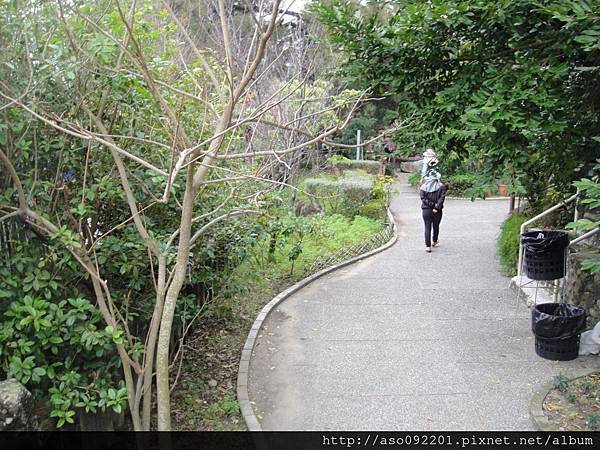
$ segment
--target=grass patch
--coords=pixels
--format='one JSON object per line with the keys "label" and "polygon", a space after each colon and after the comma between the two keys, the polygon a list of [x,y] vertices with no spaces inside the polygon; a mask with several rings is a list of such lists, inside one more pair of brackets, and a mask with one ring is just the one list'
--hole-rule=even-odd
{"label": "grass patch", "polygon": [[244,261],[235,271],[235,276],[242,282],[257,278],[271,280],[296,280],[302,277],[306,269],[320,256],[329,254],[346,247],[362,241],[383,228],[383,221],[360,216],[352,218],[339,214],[335,214],[328,216],[296,217],[289,216],[282,219],[284,228],[287,221],[293,221],[298,224],[295,228],[304,230],[304,234],[292,233],[280,239],[276,246],[276,250],[269,255],[269,241],[264,241],[255,248],[252,256]]}
{"label": "grass patch", "polygon": [[517,272],[518,259],[520,236],[520,227],[528,218],[522,214],[511,216],[504,221],[501,228],[501,232],[497,242],[497,250],[503,272],[509,276],[514,276]]}
{"label": "grass patch", "polygon": [[230,428],[222,425],[229,423],[231,418],[234,417],[241,421],[241,413],[239,405],[236,399],[232,395],[231,393],[227,393],[221,400],[211,404],[203,411],[203,420],[212,430],[219,431],[226,431]]}

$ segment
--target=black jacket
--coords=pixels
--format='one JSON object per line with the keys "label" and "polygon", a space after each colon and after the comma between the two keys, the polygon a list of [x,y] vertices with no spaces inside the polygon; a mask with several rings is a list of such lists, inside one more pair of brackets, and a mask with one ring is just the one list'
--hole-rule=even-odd
{"label": "black jacket", "polygon": [[420,189],[420,197],[422,202],[421,209],[431,209],[442,210],[444,205],[447,188],[444,184],[438,190],[431,192],[426,192]]}

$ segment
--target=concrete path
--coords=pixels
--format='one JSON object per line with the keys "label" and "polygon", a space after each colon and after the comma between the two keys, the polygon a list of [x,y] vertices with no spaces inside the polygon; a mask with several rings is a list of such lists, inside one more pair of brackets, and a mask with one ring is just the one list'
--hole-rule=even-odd
{"label": "concrete path", "polygon": [[249,395],[264,430],[522,430],[534,429],[529,417],[529,402],[534,391],[563,369],[568,372],[598,365],[598,358],[582,358],[569,362],[552,362],[536,357],[530,327],[530,312],[524,304],[517,305],[515,293],[508,288],[509,279],[500,275],[495,254],[496,238],[508,208],[505,201],[447,200],[441,225],[440,246],[430,254],[424,252],[419,195],[407,185],[402,184],[391,205],[399,226],[399,239],[391,249],[319,279],[287,299],[266,319],[252,356],[249,383]]}

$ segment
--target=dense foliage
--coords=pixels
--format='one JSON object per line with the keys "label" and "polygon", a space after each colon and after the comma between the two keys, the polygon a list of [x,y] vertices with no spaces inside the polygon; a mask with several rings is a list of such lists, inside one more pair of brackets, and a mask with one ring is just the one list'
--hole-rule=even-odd
{"label": "dense foliage", "polygon": [[[80,411],[130,412],[128,426],[137,430],[148,430],[155,416],[159,430],[170,430],[170,373],[191,324],[209,315],[227,315],[217,300],[233,298],[241,287],[227,283],[234,269],[266,250],[269,265],[284,246],[290,274],[298,271],[307,237],[319,230],[314,221],[291,217],[286,188],[304,167],[319,164],[321,144],[346,125],[361,93],[353,90],[340,91],[330,80],[318,79],[319,69],[308,63],[307,53],[315,54],[311,23],[296,18],[296,22],[277,20],[279,1],[252,2],[276,13],[262,17],[233,0],[195,2],[114,1],[77,2],[31,0],[0,2],[0,176],[0,250],[8,256],[0,261],[0,375],[16,377],[35,393],[35,402],[48,405],[58,427],[72,424]],[[373,219],[367,229],[381,226]]]}
{"label": "dense foliage", "polygon": [[571,182],[585,174],[598,151],[600,88],[600,3],[596,0],[560,0],[546,1],[506,0],[495,2],[472,0],[454,2],[398,0],[384,3],[372,2],[362,5],[357,2],[337,0],[323,3],[315,8],[329,30],[333,43],[348,55],[342,72],[360,86],[373,88],[377,94],[392,95],[399,99],[399,117],[415,116],[412,126],[396,138],[407,151],[434,146],[447,162],[477,162],[482,173],[489,179],[504,179],[513,192],[526,192],[534,207],[544,207],[543,194],[550,185],[560,192],[569,191]]}
{"label": "dense foliage", "polygon": [[[600,158],[594,168],[595,171],[592,177],[578,180],[573,183],[581,193],[583,198],[581,202],[584,208],[584,212],[588,212],[589,218],[584,217],[574,222],[570,223],[566,226],[582,232],[589,232],[600,227]],[[596,273],[600,273],[600,249],[596,248],[596,256],[582,262],[582,269]]]}
{"label": "dense foliage", "polygon": [[68,253],[49,246],[40,246],[33,242],[28,243],[15,242],[14,253],[0,268],[0,297],[3,302],[3,320],[0,324],[0,372],[11,375],[31,388],[36,400],[50,394],[51,417],[56,417],[58,428],[65,423],[74,423],[76,407],[92,413],[109,408],[121,413],[126,403],[126,393],[122,383],[119,360],[115,354],[113,341],[122,342],[123,333],[106,326],[94,304],[90,302],[88,289],[85,283],[80,279]]}

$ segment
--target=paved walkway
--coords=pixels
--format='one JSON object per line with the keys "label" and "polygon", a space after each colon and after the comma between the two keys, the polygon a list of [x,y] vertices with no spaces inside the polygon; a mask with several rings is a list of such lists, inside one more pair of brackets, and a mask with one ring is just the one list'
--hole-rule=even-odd
{"label": "paved walkway", "polygon": [[580,358],[570,362],[552,362],[536,357],[530,327],[530,312],[522,303],[518,308],[514,292],[508,289],[509,279],[499,274],[495,251],[496,238],[508,207],[505,201],[447,200],[441,227],[440,245],[431,255],[424,252],[418,194],[407,185],[402,184],[391,205],[399,226],[399,239],[393,247],[377,255],[321,278],[287,299],[267,318],[252,356],[249,383],[249,395],[264,430],[522,430],[534,429],[529,417],[529,402],[534,391],[561,370],[570,371],[598,365],[597,359]]}

